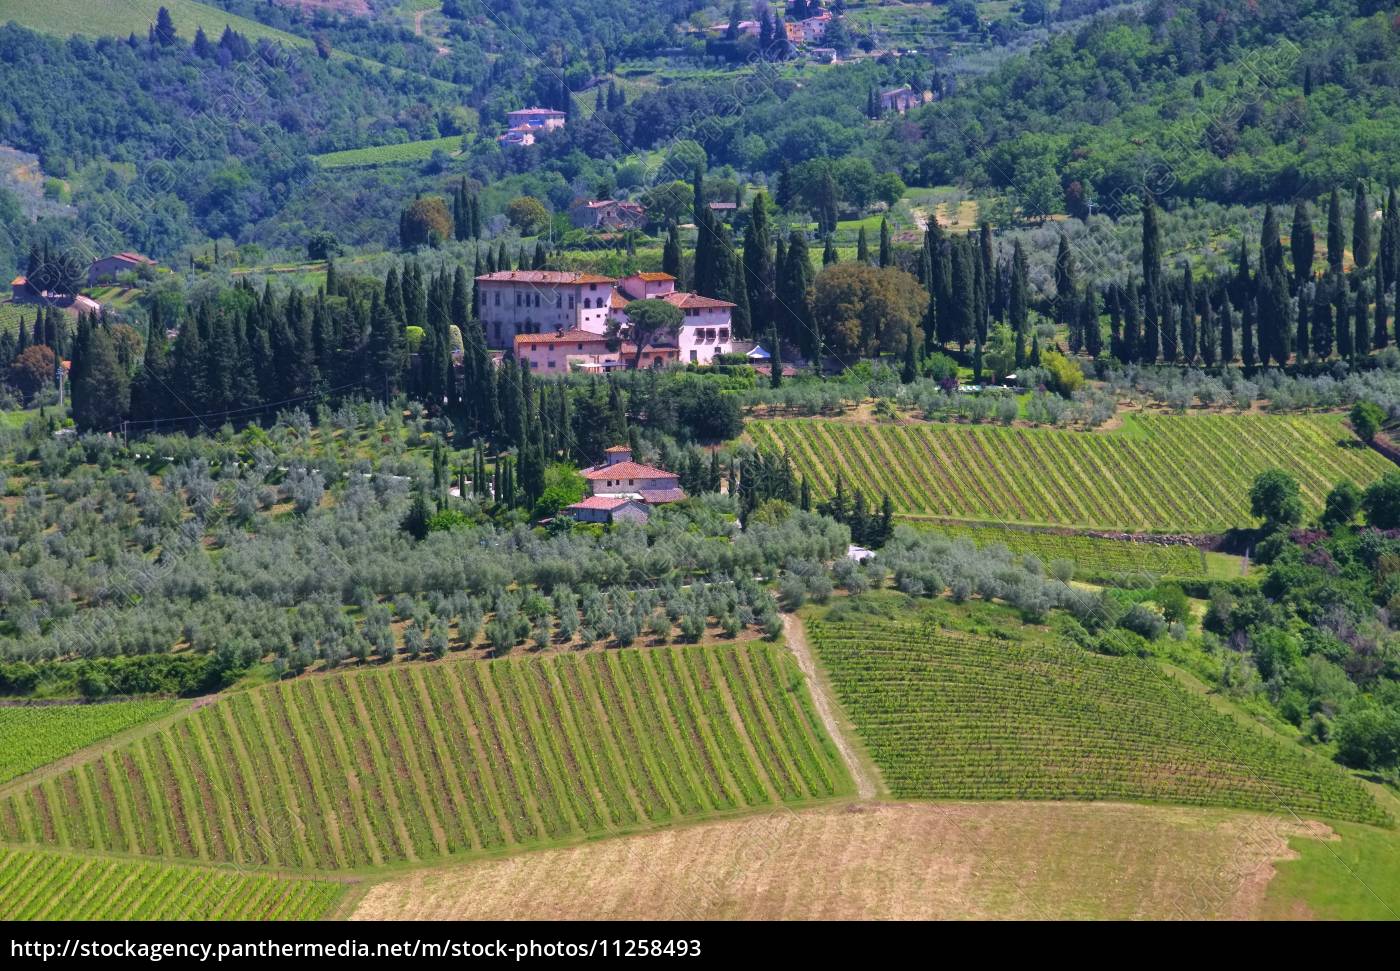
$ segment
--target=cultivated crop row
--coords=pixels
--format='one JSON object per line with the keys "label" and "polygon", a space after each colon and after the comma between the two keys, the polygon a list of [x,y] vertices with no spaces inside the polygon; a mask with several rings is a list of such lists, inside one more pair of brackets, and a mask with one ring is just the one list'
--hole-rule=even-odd
{"label": "cultivated crop row", "polygon": [[330,882],[252,875],[207,868],[122,861],[39,852],[0,850],[0,920],[306,920],[322,918],[344,893],[345,885]]}
{"label": "cultivated crop row", "polygon": [[1075,576],[1081,579],[1110,580],[1131,575],[1143,575],[1182,578],[1197,578],[1209,575],[1204,552],[1196,546],[1178,545],[1019,529],[992,525],[930,523],[925,528],[959,539],[967,539],[979,547],[1000,544],[1019,556],[1036,556],[1045,566],[1059,559],[1075,563]]}
{"label": "cultivated crop row", "polygon": [[888,495],[898,513],[980,521],[1158,531],[1216,532],[1251,523],[1247,494],[1254,475],[1267,468],[1283,468],[1298,478],[1310,510],[1317,511],[1330,487],[1345,477],[1364,487],[1388,470],[1387,460],[1356,442],[1337,416],[1230,414],[1193,416],[1133,416],[1122,430],[1105,433],[1014,427],[946,425],[868,425],[816,419],[769,420],[750,423],[748,431],[759,447],[785,450],[820,499],[832,494],[839,475],[848,493],[860,488],[868,498]]}
{"label": "cultivated crop row", "polygon": [[812,711],[791,659],[776,645],[754,644],[602,652],[404,667],[285,682],[225,698],[172,725],[0,800],[0,838],[90,850],[290,868],[339,869],[544,843],[739,808],[830,797],[849,791],[851,783]]}
{"label": "cultivated crop row", "polygon": [[0,782],[4,782],[141,723],[168,714],[177,703],[170,701],[135,701],[90,705],[59,705],[0,707]]}
{"label": "cultivated crop row", "polygon": [[918,627],[862,619],[847,623],[810,625],[813,640],[838,692],[894,796],[901,798],[1055,799],[1128,799],[1258,809],[1377,822],[1387,819],[1369,795],[1342,770],[1215,710],[1150,662],[1134,658],[1110,658],[1059,645],[981,640],[944,635]]}

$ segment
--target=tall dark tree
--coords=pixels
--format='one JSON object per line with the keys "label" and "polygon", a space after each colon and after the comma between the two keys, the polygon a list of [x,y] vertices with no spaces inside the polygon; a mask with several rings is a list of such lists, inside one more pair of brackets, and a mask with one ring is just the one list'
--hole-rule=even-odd
{"label": "tall dark tree", "polygon": [[1389,343],[1388,310],[1382,261],[1378,259],[1375,265],[1374,277],[1375,291],[1374,325],[1372,333],[1372,347],[1377,350],[1384,349]]}
{"label": "tall dark tree", "polygon": [[1290,243],[1293,267],[1293,289],[1295,293],[1303,282],[1311,278],[1316,246],[1315,235],[1308,206],[1305,201],[1299,200],[1295,205],[1292,224]]}
{"label": "tall dark tree", "polygon": [[1062,232],[1059,236],[1059,240],[1055,263],[1055,277],[1056,295],[1054,317],[1056,324],[1068,324],[1077,287],[1077,276],[1074,258],[1066,234]]}
{"label": "tall dark tree", "polygon": [[888,218],[882,218],[880,229],[879,252],[879,266],[883,268],[892,266],[894,261],[893,248]]}
{"label": "tall dark tree", "polygon": [[1364,181],[1358,180],[1355,187],[1352,240],[1353,260],[1357,270],[1363,270],[1369,267],[1372,257],[1372,210]]}
{"label": "tall dark tree", "polygon": [[746,291],[750,317],[754,332],[766,332],[774,323],[773,290],[776,273],[771,245],[767,198],[763,192],[758,192],[751,203],[749,223],[744,232],[743,249],[743,284]]}
{"label": "tall dark tree", "polygon": [[1345,248],[1345,237],[1342,219],[1340,190],[1334,187],[1329,202],[1327,244],[1327,256],[1330,272],[1340,275],[1343,271]]}

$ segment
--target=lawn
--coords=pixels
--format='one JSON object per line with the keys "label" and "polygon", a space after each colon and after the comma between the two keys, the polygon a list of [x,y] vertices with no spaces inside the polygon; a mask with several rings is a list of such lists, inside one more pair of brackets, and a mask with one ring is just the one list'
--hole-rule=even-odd
{"label": "lawn", "polygon": [[81,0],[0,0],[0,23],[12,20],[24,27],[59,36],[78,34],[91,37],[107,36],[124,37],[134,32],[143,38],[156,20],[158,11],[162,6],[169,10],[178,35],[190,41],[200,26],[210,37],[218,38],[226,25],[251,39],[266,38],[297,46],[311,46],[311,41],[193,0],[110,0],[106,2],[89,2]]}
{"label": "lawn", "polygon": [[1400,834],[1356,824],[1336,824],[1334,828],[1340,839],[1295,838],[1290,843],[1299,858],[1278,863],[1276,876],[1269,886],[1263,916],[1273,919],[1310,917],[1327,920],[1400,920]]}
{"label": "lawn", "polygon": [[438,150],[451,155],[458,154],[462,145],[462,135],[453,135],[435,139],[427,139],[403,143],[346,150],[313,156],[314,161],[323,168],[371,167],[384,165],[426,161]]}

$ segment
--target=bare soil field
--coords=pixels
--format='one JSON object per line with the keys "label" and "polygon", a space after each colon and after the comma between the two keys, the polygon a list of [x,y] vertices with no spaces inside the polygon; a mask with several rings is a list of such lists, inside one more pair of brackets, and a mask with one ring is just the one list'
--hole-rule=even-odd
{"label": "bare soil field", "polygon": [[923,919],[1254,918],[1264,913],[1264,897],[1278,861],[1296,858],[1289,837],[1335,838],[1326,825],[1249,813],[1106,803],[865,804],[797,812],[785,811],[416,873],[372,886],[353,906],[352,919]]}

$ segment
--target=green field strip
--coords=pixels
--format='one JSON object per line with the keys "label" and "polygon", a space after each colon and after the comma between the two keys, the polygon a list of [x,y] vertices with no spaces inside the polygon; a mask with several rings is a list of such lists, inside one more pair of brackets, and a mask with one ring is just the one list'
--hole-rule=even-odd
{"label": "green field strip", "polygon": [[679,810],[660,770],[657,758],[651,749],[649,736],[618,686],[611,652],[587,655],[594,688],[602,700],[622,752],[623,761],[633,769],[634,785],[643,792],[648,818],[653,822],[668,820],[679,814]]}
{"label": "green field strip", "polygon": [[513,733],[511,741],[515,743],[525,762],[534,771],[529,774],[536,801],[546,825],[546,834],[554,840],[576,832],[576,825],[568,806],[567,789],[561,779],[561,770],[547,754],[547,746],[541,744],[539,727],[529,716],[514,670],[520,662],[512,660],[488,668],[488,680],[505,719],[504,724],[519,725],[527,730]]}
{"label": "green field strip", "polygon": [[443,759],[445,749],[442,732],[431,718],[432,708],[416,667],[388,680],[395,702],[395,707],[417,757],[418,772],[425,781],[444,837],[446,852],[450,854],[480,848],[468,805],[460,790],[458,774],[455,767]]}
{"label": "green field strip", "polygon": [[[252,844],[258,848],[257,862],[274,865],[290,864],[282,835],[289,831],[285,806],[267,803],[274,798],[280,803],[282,794],[278,790],[265,759],[255,760],[250,757],[239,729],[239,722],[246,717],[247,697],[235,696],[212,708],[211,720],[222,729],[231,776],[230,782],[248,795],[248,822],[254,829]],[[285,823],[275,835],[263,822],[273,820]]]}
{"label": "green field strip", "polygon": [[552,690],[541,678],[546,665],[538,662],[512,664],[510,672],[530,724],[541,742],[551,775],[558,780],[558,789],[569,796],[565,806],[577,831],[585,833],[598,831],[606,825],[601,801],[589,779],[585,776],[571,735],[561,719],[559,709],[552,705]]}
{"label": "green field strip", "polygon": [[723,682],[728,692],[750,747],[779,801],[794,801],[802,796],[795,769],[788,760],[787,754],[776,740],[774,727],[770,724],[754,696],[754,686],[746,680],[745,673],[738,663],[737,649],[719,652],[717,658],[723,677]]}
{"label": "green field strip", "polygon": [[619,823],[620,790],[607,791],[591,747],[578,723],[573,704],[558,677],[559,665],[539,663],[527,668],[534,683],[536,705],[558,734],[560,748],[567,761],[565,770],[576,780],[574,787],[589,831],[605,830]]}
{"label": "green field strip", "polygon": [[177,808],[173,814],[176,824],[177,837],[182,846],[187,847],[194,858],[208,860],[210,856],[200,823],[203,818],[201,803],[195,793],[194,783],[188,767],[178,758],[173,750],[173,742],[168,731],[150,736],[149,741],[160,756],[161,764],[158,770],[167,777],[167,790],[174,784],[174,793],[168,793],[170,800]]}
{"label": "green field strip", "polygon": [[206,764],[216,773],[221,791],[229,801],[233,828],[230,832],[237,840],[243,855],[238,862],[257,865],[274,862],[268,858],[266,833],[257,828],[257,821],[264,818],[261,814],[261,806],[251,789],[251,780],[238,760],[228,728],[226,709],[229,703],[229,698],[207,709],[208,714],[191,727],[202,740],[208,752]]}
{"label": "green field strip", "polygon": [[718,671],[712,664],[712,652],[685,651],[693,682],[705,705],[708,716],[712,721],[726,751],[726,757],[737,772],[742,769],[741,787],[748,805],[768,805],[776,800],[776,789],[759,763],[751,741],[743,732],[743,723],[733,700],[725,690]]}
{"label": "green field strip", "polygon": [[697,666],[698,656],[696,652],[683,649],[667,658],[677,679],[678,688],[686,695],[698,717],[708,748],[726,775],[736,806],[741,807],[767,804],[767,790],[755,773],[739,742],[722,701],[712,687],[708,673]]}
{"label": "green field strip", "polygon": [[440,665],[424,669],[415,669],[414,675],[427,700],[426,717],[434,739],[441,739],[440,750],[445,751],[458,769],[449,776],[457,786],[465,816],[469,819],[474,845],[478,848],[492,848],[507,843],[507,837],[500,826],[505,814],[499,805],[492,802],[492,796],[481,775],[481,770],[486,764],[485,757],[481,754],[476,740],[457,716],[465,710],[465,705],[447,706],[443,700],[452,694],[446,673]]}
{"label": "green field strip", "polygon": [[655,670],[677,730],[685,735],[703,773],[709,798],[716,809],[723,810],[731,809],[739,805],[739,788],[723,763],[717,743],[701,716],[699,703],[693,696],[678,669],[674,650],[647,654],[648,663]]}
{"label": "green field strip", "polygon": [[131,749],[136,762],[149,806],[155,818],[157,843],[160,855],[193,857],[192,851],[178,837],[175,818],[179,810],[171,791],[172,781],[158,760],[158,753],[153,753],[150,737],[138,740]]}
{"label": "green field strip", "polygon": [[[293,755],[296,763],[293,771],[309,785],[311,798],[317,815],[323,822],[330,865],[337,867],[350,866],[352,860],[364,859],[358,852],[362,847],[347,848],[344,820],[353,818],[338,811],[325,775],[335,764],[335,755],[329,751],[319,732],[307,723],[291,685],[284,682],[277,685],[275,706],[268,704],[265,712],[275,723],[273,730],[281,732],[284,738],[298,740],[293,747]],[[348,785],[339,790],[348,796]]]}
{"label": "green field strip", "polygon": [[752,669],[752,675],[769,708],[779,722],[781,735],[795,750],[795,757],[809,796],[828,797],[843,791],[840,774],[831,761],[834,754],[816,742],[822,736],[821,727],[807,719],[794,702],[794,692],[784,686],[784,681],[801,680],[794,661],[769,649],[746,652],[744,660]]}
{"label": "green field strip", "polygon": [[[265,707],[269,692],[245,693],[244,724],[248,732],[247,746],[254,759],[265,760],[272,767],[272,789],[280,794],[281,812],[285,813],[295,837],[295,848],[299,858],[295,865],[299,868],[332,866],[333,862],[320,813],[311,813],[302,805],[303,787],[310,781],[304,765],[299,764],[301,743],[296,737],[277,731]],[[273,740],[280,740],[281,744],[273,751]]]}
{"label": "green field strip", "polygon": [[420,840],[426,838],[429,842],[419,844],[424,857],[445,855],[451,850],[446,830],[434,792],[441,792],[441,786],[432,784],[430,775],[423,772],[412,733],[403,715],[398,698],[391,687],[401,678],[396,674],[382,675],[377,672],[375,677],[365,679],[360,685],[375,720],[385,728],[384,744],[396,777],[402,780],[402,788],[411,795],[412,802],[409,809],[422,824],[415,833]]}
{"label": "green field strip", "polygon": [[633,669],[630,673],[638,687],[654,725],[663,734],[666,745],[675,753],[688,790],[695,800],[695,812],[711,812],[724,806],[724,800],[716,798],[714,779],[697,736],[687,734],[679,719],[679,710],[670,697],[667,687],[667,677],[654,663],[655,651],[639,651],[626,657]]}
{"label": "green field strip", "polygon": [[388,727],[378,722],[372,714],[364,696],[364,683],[370,675],[357,672],[341,681],[352,719],[352,737],[358,737],[371,762],[368,774],[377,781],[382,804],[374,808],[386,815],[397,836],[404,859],[414,862],[421,858],[425,834],[417,807],[408,802],[401,774],[395,771],[393,761],[385,746]]}
{"label": "green field strip", "polygon": [[642,651],[620,652],[616,655],[618,672],[626,680],[629,700],[640,721],[652,729],[649,733],[673,797],[682,815],[693,815],[709,811],[712,807],[702,794],[703,787],[687,750],[678,740],[665,709],[657,704],[655,682],[649,677]]}
{"label": "green field strip", "polygon": [[512,822],[513,841],[522,843],[534,841],[545,831],[544,825],[516,773],[501,734],[502,725],[492,712],[482,679],[475,666],[461,665],[456,669],[461,678],[458,683],[468,703],[473,719],[482,733],[481,738],[495,782],[494,791],[500,793],[507,807],[505,817]]}
{"label": "green field strip", "polygon": [[498,676],[492,666],[473,670],[484,706],[493,727],[493,734],[500,748],[504,762],[509,765],[521,799],[530,814],[535,827],[535,839],[562,835],[566,828],[537,756],[523,747],[523,734],[515,730],[524,721],[518,712],[512,714],[496,683]]}
{"label": "green field strip", "polygon": [[392,814],[392,793],[385,791],[386,782],[379,771],[373,747],[362,736],[372,729],[366,719],[357,713],[348,684],[352,676],[346,676],[329,685],[322,697],[328,699],[335,723],[332,729],[345,741],[349,758],[362,792],[364,811],[373,829],[372,844],[375,855],[387,860],[409,858],[408,834],[401,821]]}
{"label": "green field strip", "polygon": [[639,747],[632,741],[630,723],[616,702],[611,701],[602,686],[602,676],[596,665],[599,657],[595,654],[586,654],[577,658],[577,666],[573,671],[579,691],[596,718],[603,747],[619,769],[619,777],[626,780],[627,790],[636,809],[638,821],[656,820],[663,811],[661,795],[656,790],[653,779],[642,772],[643,764]]}
{"label": "green field strip", "polygon": [[372,815],[364,803],[364,789],[350,751],[337,725],[334,712],[329,700],[330,691],[317,691],[315,685],[304,680],[291,685],[297,712],[304,712],[312,734],[326,753],[325,768],[328,782],[339,774],[346,784],[338,788],[339,796],[337,807],[343,821],[342,833],[347,847],[347,862],[359,863],[366,861],[376,866],[383,865],[384,857],[371,821]]}
{"label": "green field strip", "polygon": [[439,710],[440,718],[456,726],[460,737],[467,738],[472,756],[466,761],[475,773],[486,810],[483,815],[484,822],[499,824],[502,843],[511,844],[525,841],[528,837],[522,828],[523,806],[507,800],[504,783],[509,779],[498,777],[495,762],[497,756],[490,739],[483,731],[483,724],[468,700],[469,687],[459,667],[433,668],[429,676],[441,676],[444,687],[455,704]]}
{"label": "green field strip", "polygon": [[645,817],[645,812],[636,793],[631,787],[625,770],[618,765],[619,756],[606,734],[607,728],[606,719],[599,703],[585,692],[581,678],[581,664],[576,656],[570,655],[562,659],[559,665],[551,668],[568,702],[570,716],[578,727],[585,749],[597,772],[600,786],[605,793],[613,827],[634,824]]}
{"label": "green field strip", "polygon": [[205,817],[210,833],[211,846],[222,845],[223,851],[220,858],[242,862],[251,862],[251,853],[245,849],[241,829],[237,822],[240,810],[230,796],[229,780],[225,777],[223,761],[214,757],[206,729],[213,715],[205,714],[198,719],[190,718],[178,724],[175,730],[181,739],[181,748],[187,755],[187,764],[193,765],[203,778],[216,810]]}

